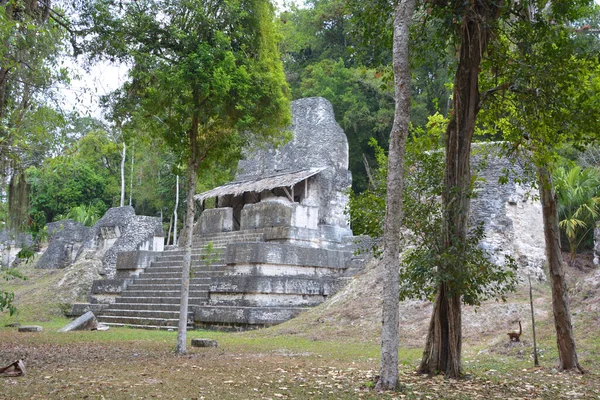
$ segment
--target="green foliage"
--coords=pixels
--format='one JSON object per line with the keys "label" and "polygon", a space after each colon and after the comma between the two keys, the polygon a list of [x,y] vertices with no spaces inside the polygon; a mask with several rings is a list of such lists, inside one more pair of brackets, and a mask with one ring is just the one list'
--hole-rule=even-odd
{"label": "green foliage", "polygon": [[570,251],[573,258],[582,244],[589,246],[593,239],[593,230],[599,218],[600,206],[600,173],[597,168],[582,168],[578,166],[574,166],[567,170],[565,167],[558,167],[552,175],[559,206],[559,227],[568,240]]}
{"label": "green foliage", "polygon": [[91,33],[84,44],[95,58],[115,58],[132,63],[128,83],[106,100],[112,111],[112,117],[123,130],[124,135],[131,138],[147,133],[163,137],[177,158],[177,164],[187,165],[192,159],[196,168],[216,170],[217,163],[248,139],[250,131],[254,137],[281,141],[281,130],[291,122],[288,93],[277,49],[277,35],[272,22],[273,9],[269,1],[259,0],[230,2],[176,1],[149,0],[115,5],[112,1],[91,0],[86,2],[81,16]]}
{"label": "green foliage", "polygon": [[[343,128],[348,138],[350,155],[350,170],[353,176],[353,188],[355,192],[361,192],[369,187],[367,165],[376,162],[376,155],[369,143],[371,138],[375,138],[380,146],[386,148],[393,121],[394,111],[393,75],[391,69],[391,3],[375,0],[366,2],[330,0],[312,0],[307,8],[294,8],[281,14],[279,19],[284,38],[282,48],[287,79],[291,86],[293,99],[311,96],[323,96],[332,103],[337,121]],[[436,37],[435,24],[428,22],[422,26],[415,27],[411,35],[411,68],[412,72],[411,91],[412,100],[411,121],[415,127],[425,127],[428,116],[438,112],[447,113],[449,87],[448,73],[452,66],[453,58],[447,50],[444,39],[441,45],[431,45]]]}
{"label": "green foliage", "polygon": [[[1,285],[0,287],[0,313],[8,310],[10,316],[14,315],[17,310],[14,304],[14,293],[3,290]],[[0,270],[0,284],[2,280],[8,281],[16,278],[25,280],[28,279],[17,270],[12,268]]]}
{"label": "green foliage", "polygon": [[[426,129],[413,129],[407,145],[405,164],[405,185],[403,198],[404,218],[404,244],[408,248],[403,254],[400,272],[400,298],[426,298],[432,300],[443,281],[452,293],[461,293],[464,304],[477,305],[488,298],[503,297],[505,293],[515,289],[517,264],[510,257],[506,257],[504,265],[498,266],[490,262],[490,255],[477,245],[484,237],[483,225],[472,227],[465,242],[456,240],[448,249],[444,249],[441,238],[442,226],[442,212],[440,199],[443,189],[444,152],[438,150],[448,120],[437,114],[430,117]],[[350,195],[349,212],[353,231],[358,234],[366,234],[376,237],[382,236],[385,213],[385,203],[387,160],[384,150],[373,142],[380,166],[374,175],[373,186],[362,193]]]}
{"label": "green foliage", "polygon": [[100,219],[102,215],[99,208],[92,204],[86,205],[81,205],[71,208],[66,215],[59,215],[55,217],[55,221],[63,220],[67,219],[71,219],[82,224],[86,226],[92,226]]}
{"label": "green foliage", "polygon": [[27,170],[27,180],[31,186],[31,215],[39,232],[45,223],[56,219],[58,215],[66,216],[71,210],[78,207],[93,208],[93,213],[101,215],[109,208],[116,204],[119,192],[119,185],[118,176],[120,156],[118,146],[108,135],[105,131],[99,130],[90,132],[64,150],[62,154],[50,159],[46,159],[40,168],[32,167]]}

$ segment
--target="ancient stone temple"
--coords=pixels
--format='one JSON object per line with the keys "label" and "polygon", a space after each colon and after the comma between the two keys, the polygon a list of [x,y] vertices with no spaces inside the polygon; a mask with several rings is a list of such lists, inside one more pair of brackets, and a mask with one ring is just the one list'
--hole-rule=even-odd
{"label": "ancient stone temple", "polygon": [[[353,257],[351,233],[345,212],[347,192],[351,185],[351,175],[348,169],[348,144],[344,132],[335,121],[331,104],[323,98],[308,98],[292,102],[292,140],[278,149],[255,148],[247,150],[233,182],[196,196],[196,200],[201,203],[214,197],[216,207],[204,210],[194,228],[193,257],[189,304],[189,322],[195,326],[240,329],[272,325],[286,321],[309,307],[320,304],[343,284],[344,278],[355,273],[361,264]],[[115,278],[94,283],[92,302],[96,311],[100,303],[105,304],[98,318],[101,322],[126,325],[176,328],[179,311],[181,269],[183,250],[173,250],[160,253],[139,251],[118,253]]]}
{"label": "ancient stone temple", "polygon": [[235,181],[196,196],[198,201],[216,197],[217,207],[203,212],[198,229],[200,235],[224,232],[263,230],[279,242],[293,242],[314,247],[336,247],[344,238],[352,235],[344,212],[347,202],[347,192],[351,185],[351,176],[348,167],[348,142],[343,131],[333,118],[333,110],[331,104],[323,98],[308,98],[292,102],[293,126],[293,137],[290,142],[278,149],[265,149],[257,148],[246,151],[246,158],[239,163]]}

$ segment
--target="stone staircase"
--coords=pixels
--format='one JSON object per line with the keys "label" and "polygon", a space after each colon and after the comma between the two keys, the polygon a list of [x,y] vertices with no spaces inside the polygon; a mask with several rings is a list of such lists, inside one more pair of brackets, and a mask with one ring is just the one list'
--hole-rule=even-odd
{"label": "stone staircase", "polygon": [[[108,325],[142,328],[169,329],[177,329],[179,317],[181,286],[181,275],[184,253],[182,249],[163,252],[130,284],[116,298],[115,302],[97,313],[98,320]],[[190,281],[189,304],[190,318],[195,307],[207,304],[211,279],[222,275],[226,267],[224,263],[224,252],[227,245],[236,242],[255,242],[264,240],[264,236],[260,234],[217,234],[194,239],[192,253],[192,277]]]}

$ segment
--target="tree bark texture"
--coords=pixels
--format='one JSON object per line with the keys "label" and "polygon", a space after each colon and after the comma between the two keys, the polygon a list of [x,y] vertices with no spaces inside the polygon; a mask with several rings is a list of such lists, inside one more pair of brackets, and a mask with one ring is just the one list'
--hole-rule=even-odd
{"label": "tree bark texture", "polygon": [[410,91],[409,50],[409,31],[415,7],[415,0],[402,0],[395,7],[393,54],[393,61],[395,84],[395,113],[393,126],[390,135],[386,205],[386,214],[384,230],[384,250],[382,262],[384,270],[380,377],[376,386],[377,390],[395,390],[398,384],[399,311],[399,268],[400,232],[403,218],[402,203],[403,183],[403,170],[405,146],[410,120]]}
{"label": "tree bark texture", "polygon": [[545,242],[546,246],[546,255],[551,283],[552,293],[552,306],[556,331],[559,360],[559,370],[570,370],[575,369],[584,372],[579,364],[576,350],[570,311],[567,287],[562,262],[562,256],[560,248],[560,237],[557,198],[553,190],[552,178],[550,172],[542,166],[537,168],[540,198],[542,205]]}
{"label": "tree bark texture", "polygon": [[189,292],[193,236],[193,226],[196,210],[194,197],[196,189],[197,175],[197,170],[199,165],[197,144],[199,123],[197,113],[195,113],[192,122],[192,127],[189,134],[189,138],[191,154],[188,165],[188,186],[185,225],[183,230],[184,234],[184,247],[185,251],[184,255],[182,268],[181,291],[180,309],[176,350],[177,354],[185,354],[187,350],[187,323]]}
{"label": "tree bark texture", "polygon": [[[478,80],[479,69],[483,54],[486,48],[491,28],[490,24],[495,20],[499,4],[485,0],[473,1],[463,15],[459,34],[460,38],[459,59],[454,83],[453,106],[452,114],[447,128],[445,149],[446,155],[444,183],[445,189],[442,198],[444,217],[442,229],[442,248],[447,251],[466,240],[470,202],[471,181],[470,166],[470,151],[480,99]],[[423,356],[419,371],[428,374],[444,373],[448,377],[459,377],[461,373],[461,349],[462,343],[461,320],[461,294],[449,287],[448,283],[442,282],[438,288]],[[443,269],[458,269],[461,265],[439,265]]]}

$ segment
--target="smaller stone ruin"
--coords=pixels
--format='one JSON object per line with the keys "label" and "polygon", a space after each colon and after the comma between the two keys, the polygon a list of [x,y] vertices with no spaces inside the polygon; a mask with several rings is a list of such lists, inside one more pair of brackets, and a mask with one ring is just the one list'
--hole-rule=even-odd
{"label": "smaller stone ruin", "polygon": [[12,267],[16,265],[15,262],[18,262],[17,254],[23,249],[33,245],[33,241],[31,235],[23,233],[12,232],[14,231],[6,229],[0,231],[0,268]]}
{"label": "smaller stone ruin", "polygon": [[102,260],[103,274],[110,278],[116,274],[117,253],[138,250],[162,251],[164,247],[164,233],[162,224],[159,218],[135,215],[135,210],[130,206],[110,208],[105,214],[93,227],[89,228],[71,220],[60,221],[47,224],[50,238],[48,248],[37,263],[35,268],[46,269],[57,269],[64,268],[83,258]]}
{"label": "smaller stone ruin", "polygon": [[85,226],[78,222],[71,220],[60,221],[48,223],[47,227],[49,239],[49,245],[36,264],[36,268],[41,269],[62,269],[74,263],[81,249],[86,238],[89,234],[91,228]]}

